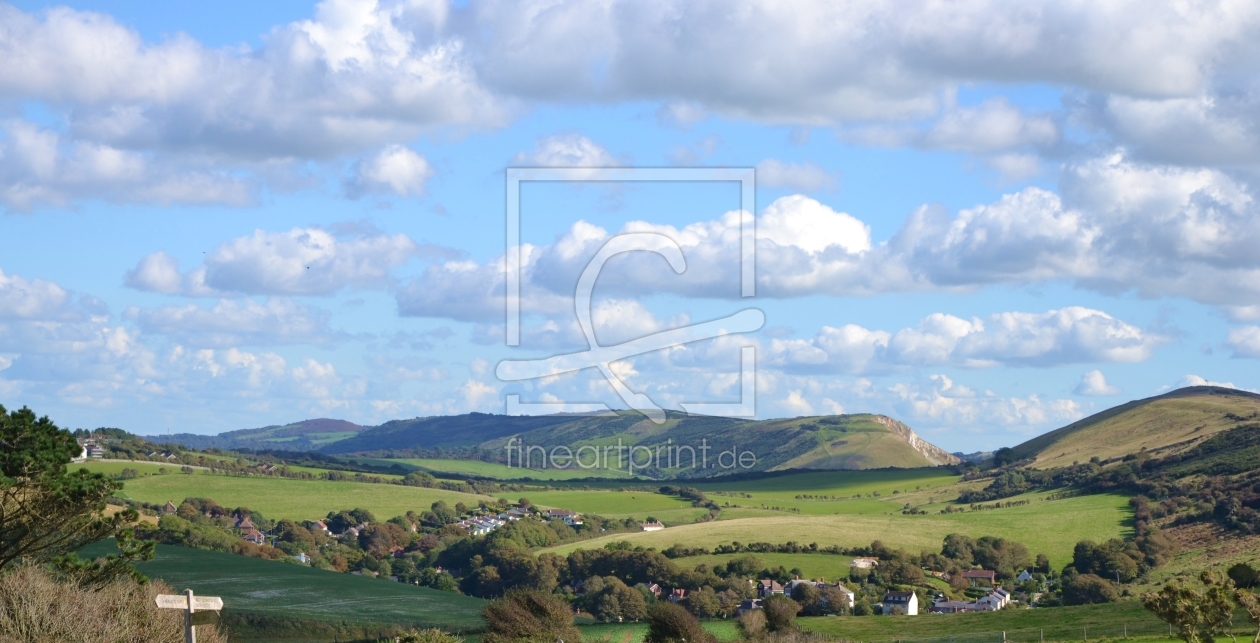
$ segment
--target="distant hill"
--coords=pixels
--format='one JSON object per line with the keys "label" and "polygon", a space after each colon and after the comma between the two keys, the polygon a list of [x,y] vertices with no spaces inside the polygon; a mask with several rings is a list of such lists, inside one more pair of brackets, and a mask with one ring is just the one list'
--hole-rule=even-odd
{"label": "distant hill", "polygon": [[326,453],[339,454],[391,449],[471,447],[486,441],[573,421],[578,416],[568,415],[544,416],[514,416],[473,413],[453,416],[441,416],[391,421],[365,430],[351,438],[341,440],[320,449]]}
{"label": "distant hill", "polygon": [[1033,467],[1047,468],[1071,465],[1074,461],[1085,462],[1095,456],[1107,459],[1144,451],[1161,456],[1188,450],[1214,435],[1260,417],[1260,395],[1222,387],[1199,386],[1179,389],[1162,395],[1130,402],[1096,414],[1013,447],[1012,454],[1016,460],[1034,459]]}
{"label": "distant hill", "polygon": [[280,449],[296,451],[315,451],[328,444],[350,438],[368,428],[343,420],[320,418],[305,420],[289,424],[231,431],[214,436],[181,433],[169,436],[168,441],[182,444],[191,449],[215,448],[228,449]]}

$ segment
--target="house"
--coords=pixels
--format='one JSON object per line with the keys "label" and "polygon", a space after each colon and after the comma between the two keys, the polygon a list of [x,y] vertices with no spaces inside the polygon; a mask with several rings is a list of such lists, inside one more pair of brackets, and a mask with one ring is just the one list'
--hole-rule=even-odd
{"label": "house", "polygon": [[393,558],[403,558],[405,551],[403,547],[399,545],[393,545],[390,549],[390,553]]}
{"label": "house", "polygon": [[583,521],[575,515],[568,517],[564,518],[563,521],[566,525],[573,527],[579,526],[583,524]]}
{"label": "house", "polygon": [[235,528],[245,530],[256,529],[256,526],[251,521],[249,516],[240,516],[235,523]]}
{"label": "house", "polygon": [[331,535],[331,532],[326,523],[322,520],[317,520],[313,521],[308,521],[307,526],[311,529],[321,531],[325,535]]}
{"label": "house", "polygon": [[570,586],[574,594],[581,594],[585,592],[585,580],[578,578],[570,581]]}
{"label": "house", "polygon": [[357,527],[349,527],[346,531],[341,534],[343,538],[347,536],[357,538],[360,534],[361,530]]}
{"label": "house", "polygon": [[758,609],[763,609],[764,604],[762,599],[745,599],[737,609],[737,615],[741,615],[741,616],[747,612]]}
{"label": "house", "polygon": [[1010,603],[1010,594],[1003,589],[998,588],[973,602],[939,600],[934,603],[931,609],[932,613],[952,613],[998,611]]}
{"label": "house", "polygon": [[645,532],[649,532],[663,530],[665,527],[661,522],[654,520],[641,523],[641,530]]}
{"label": "house", "polygon": [[854,592],[850,590],[838,582],[834,587],[847,597],[848,609],[851,610],[855,607],[855,596]]}
{"label": "house", "polygon": [[1033,579],[1033,576],[1029,570],[1025,569],[1018,574],[1016,578],[1017,582],[1023,583]]}
{"label": "house", "polygon": [[520,519],[522,517],[520,515],[512,512],[504,512],[497,515],[498,518],[505,521],[515,521]]}
{"label": "house", "polygon": [[663,589],[658,583],[650,583],[647,587],[650,592],[658,599],[659,599],[662,593]]}
{"label": "house", "polygon": [[688,590],[681,588],[677,588],[672,590],[668,599],[671,602],[676,603],[680,601],[685,599],[688,595]]}
{"label": "house", "polygon": [[530,512],[528,510],[521,508],[512,508],[505,512],[511,516],[515,516],[515,519],[519,519],[528,516]]}
{"label": "house", "polygon": [[249,529],[242,534],[242,538],[247,541],[257,545],[262,545],[265,541],[265,537],[261,532],[256,529]]}
{"label": "house", "polygon": [[912,592],[887,592],[884,597],[882,603],[882,612],[886,615],[897,614],[914,615],[918,615],[918,602],[917,595]]}
{"label": "house", "polygon": [[548,519],[560,519],[565,520],[578,518],[580,514],[571,510],[561,509],[548,509],[546,515]]}
{"label": "house", "polygon": [[853,559],[850,565],[852,568],[861,569],[871,569],[878,566],[879,562],[878,558],[874,557],[858,557]]}
{"label": "house", "polygon": [[168,515],[175,514],[178,508],[169,500],[163,508],[163,513]]}
{"label": "house", "polygon": [[301,552],[296,556],[294,556],[295,559],[304,564],[310,564],[310,557],[303,552]]}
{"label": "house", "polygon": [[962,613],[976,611],[976,604],[972,602],[941,600],[935,602],[930,609],[930,613]]}
{"label": "house", "polygon": [[974,587],[978,582],[984,582],[990,585],[996,584],[996,572],[989,570],[967,570],[962,573],[963,578],[968,580],[969,584]]}
{"label": "house", "polygon": [[782,585],[771,579],[762,579],[757,585],[756,590],[758,598],[767,598],[776,594],[782,595],[785,593]]}
{"label": "house", "polygon": [[801,585],[812,585],[820,588],[826,583],[819,583],[819,582],[802,579],[798,577],[785,584],[783,588],[785,596],[792,597],[797,587]]}

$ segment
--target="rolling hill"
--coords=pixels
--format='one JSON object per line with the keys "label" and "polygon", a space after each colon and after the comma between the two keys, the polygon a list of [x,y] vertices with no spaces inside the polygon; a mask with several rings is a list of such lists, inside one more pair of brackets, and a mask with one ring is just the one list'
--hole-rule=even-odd
{"label": "rolling hill", "polygon": [[1260,417],[1260,395],[1228,388],[1199,386],[1179,389],[1162,395],[1130,402],[1096,414],[1013,447],[1011,451],[1016,460],[1033,460],[1032,467],[1049,468],[1070,465],[1075,461],[1084,462],[1096,456],[1104,460],[1142,452],[1163,456],[1188,450],[1214,435]]}
{"label": "rolling hill", "polygon": [[327,444],[343,440],[364,431],[368,428],[343,420],[320,418],[305,420],[284,425],[275,425],[252,429],[245,429],[227,432],[214,436],[183,433],[167,436],[154,436],[156,441],[161,437],[170,442],[182,444],[191,449],[217,448],[226,449],[281,449],[297,451],[314,451]]}

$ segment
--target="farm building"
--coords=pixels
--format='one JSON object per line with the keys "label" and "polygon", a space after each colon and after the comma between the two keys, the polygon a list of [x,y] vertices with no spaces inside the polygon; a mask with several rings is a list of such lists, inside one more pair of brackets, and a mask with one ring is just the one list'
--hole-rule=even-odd
{"label": "farm building", "polygon": [[918,615],[918,601],[916,593],[912,591],[910,592],[887,592],[882,602],[883,610],[883,614],[888,615],[895,614]]}
{"label": "farm building", "polygon": [[665,527],[661,522],[657,521],[649,521],[641,524],[641,531],[647,532],[663,530]]}
{"label": "farm building", "polygon": [[871,569],[879,565],[879,559],[875,557],[858,557],[853,559],[849,566],[859,569]]}

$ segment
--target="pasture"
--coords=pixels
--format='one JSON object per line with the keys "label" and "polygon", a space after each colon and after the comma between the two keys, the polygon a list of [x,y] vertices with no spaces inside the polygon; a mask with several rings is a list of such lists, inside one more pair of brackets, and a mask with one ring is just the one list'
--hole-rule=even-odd
{"label": "pasture", "polygon": [[950,533],[962,533],[975,537],[988,535],[1012,539],[1025,544],[1032,554],[1045,553],[1056,566],[1069,561],[1075,543],[1083,539],[1104,540],[1125,535],[1129,529],[1127,522],[1131,516],[1126,497],[1115,495],[1093,495],[1050,501],[1036,499],[1030,505],[983,511],[925,515],[879,514],[801,515],[785,512],[758,518],[743,518],[677,526],[660,531],[613,535],[549,549],[563,554],[579,548],[594,549],[616,540],[625,540],[635,545],[663,549],[675,544],[710,547],[734,541],[779,543],[794,541],[804,544],[816,542],[820,545],[862,546],[876,540],[912,551],[938,551],[944,536]]}
{"label": "pasture", "polygon": [[632,481],[626,472],[610,469],[529,469],[497,463],[492,463],[475,460],[429,459],[414,458],[404,459],[383,459],[359,458],[358,461],[368,464],[389,466],[397,463],[412,469],[423,470],[440,477],[444,474],[457,474],[499,480],[519,480],[526,479],[542,481],[563,481],[588,478],[602,478]]}
{"label": "pasture", "polygon": [[[479,614],[485,602],[481,599],[373,578],[316,569],[307,566],[182,547],[158,545],[155,559],[135,565],[141,572],[152,578],[162,579],[178,591],[190,588],[198,595],[223,597],[225,613],[242,613],[317,620],[434,626],[456,631],[474,630],[484,626]],[[111,540],[94,544],[80,552],[86,556],[99,556],[116,551]]]}
{"label": "pasture", "polygon": [[521,497],[527,497],[534,505],[568,509],[586,514],[595,514],[610,518],[632,517],[641,520],[651,516],[669,524],[685,524],[693,522],[699,516],[708,513],[705,509],[692,507],[689,501],[648,491],[623,491],[598,489],[584,490],[530,490],[523,492],[496,494],[514,503]]}
{"label": "pasture", "polygon": [[332,511],[361,507],[369,510],[381,520],[413,511],[427,510],[435,501],[442,500],[453,506],[459,501],[474,507],[480,500],[493,501],[492,497],[428,488],[343,481],[301,480],[272,477],[246,477],[200,474],[152,475],[126,481],[120,496],[148,503],[162,504],[169,500],[178,504],[186,497],[210,498],[227,507],[244,506],[260,512],[269,519],[289,518],[299,520],[320,518]]}

